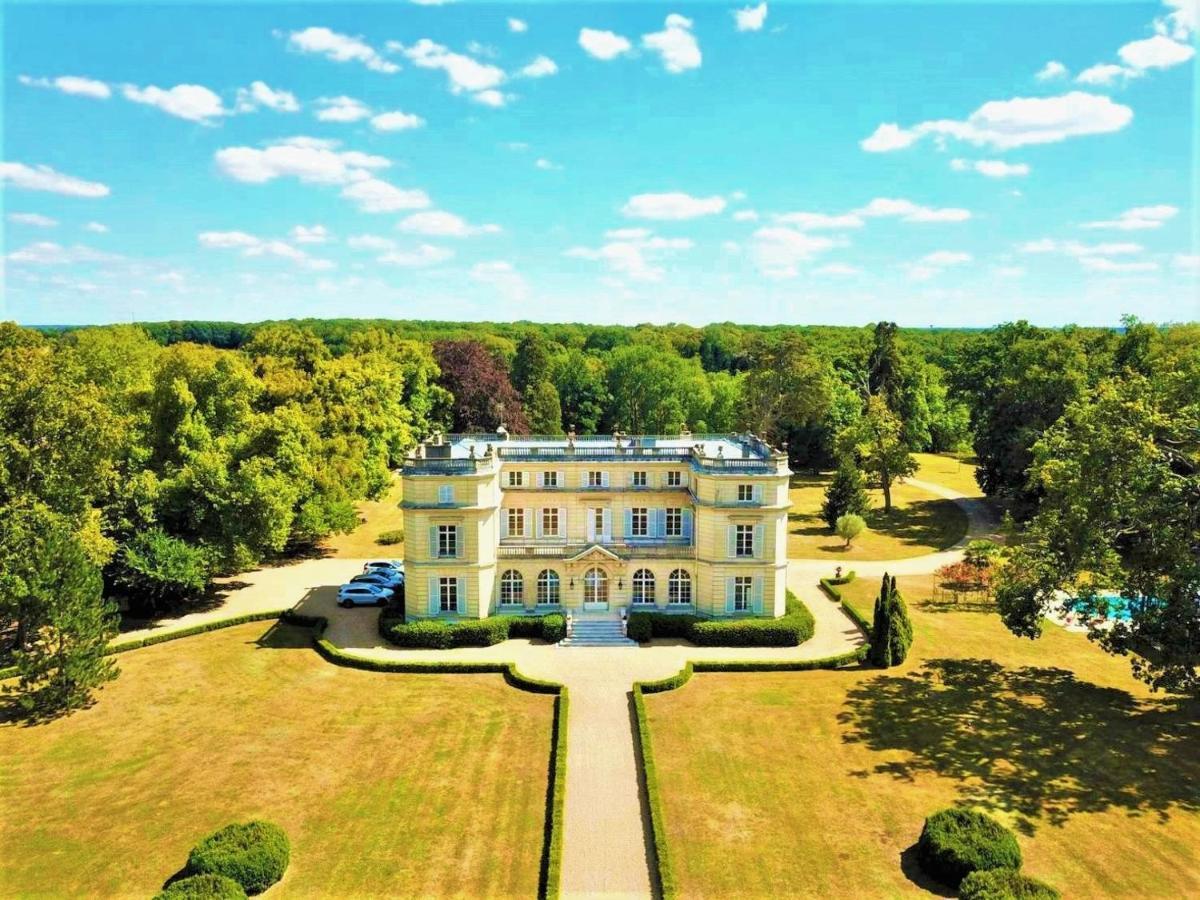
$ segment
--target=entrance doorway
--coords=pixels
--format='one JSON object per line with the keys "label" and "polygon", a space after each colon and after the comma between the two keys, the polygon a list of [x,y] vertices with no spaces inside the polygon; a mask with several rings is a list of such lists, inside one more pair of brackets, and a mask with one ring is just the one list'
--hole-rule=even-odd
{"label": "entrance doorway", "polygon": [[591,568],[584,574],[583,585],[584,594],[583,601],[583,610],[588,611],[607,611],[609,607],[609,580],[607,574],[599,568]]}

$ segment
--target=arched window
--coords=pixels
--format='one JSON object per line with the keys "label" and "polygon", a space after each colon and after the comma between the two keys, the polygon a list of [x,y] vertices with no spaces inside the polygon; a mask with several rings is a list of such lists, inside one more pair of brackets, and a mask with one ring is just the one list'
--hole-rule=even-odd
{"label": "arched window", "polygon": [[500,585],[500,604],[505,605],[519,605],[523,603],[523,578],[519,571],[509,569],[502,574]]}
{"label": "arched window", "polygon": [[592,568],[584,575],[584,603],[608,603],[608,576],[604,571],[598,568]]}
{"label": "arched window", "polygon": [[655,600],[655,577],[649,569],[640,569],[635,572],[632,582],[632,604],[653,604]]}
{"label": "arched window", "polygon": [[558,573],[552,570],[542,570],[537,577],[537,604],[542,605],[560,605],[560,579]]}
{"label": "arched window", "polygon": [[678,569],[671,572],[668,582],[668,604],[692,604],[692,584],[690,575],[686,570]]}

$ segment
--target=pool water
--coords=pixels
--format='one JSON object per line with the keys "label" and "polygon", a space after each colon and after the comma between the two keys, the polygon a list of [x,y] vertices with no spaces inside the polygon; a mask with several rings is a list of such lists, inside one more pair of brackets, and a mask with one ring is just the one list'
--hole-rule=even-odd
{"label": "pool water", "polygon": [[[1131,618],[1128,602],[1125,598],[1112,594],[1102,594],[1097,596],[1097,600],[1107,601],[1107,619],[1126,621]],[[1067,608],[1073,612],[1077,611],[1077,601],[1068,604]]]}

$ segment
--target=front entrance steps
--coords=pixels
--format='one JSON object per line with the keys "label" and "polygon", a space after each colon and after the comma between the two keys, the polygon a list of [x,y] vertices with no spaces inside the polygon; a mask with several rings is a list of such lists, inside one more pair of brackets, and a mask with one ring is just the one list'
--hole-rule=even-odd
{"label": "front entrance steps", "polygon": [[558,647],[638,647],[637,643],[622,634],[622,622],[618,619],[597,619],[577,618],[573,620],[572,635],[559,642]]}

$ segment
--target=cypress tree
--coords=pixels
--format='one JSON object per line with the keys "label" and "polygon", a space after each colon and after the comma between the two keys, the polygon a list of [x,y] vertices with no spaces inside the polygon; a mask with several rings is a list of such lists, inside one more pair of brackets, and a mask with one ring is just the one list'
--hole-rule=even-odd
{"label": "cypress tree", "polygon": [[892,664],[892,624],[889,576],[885,573],[878,598],[875,605],[869,659],[876,667],[887,668]]}
{"label": "cypress tree", "polygon": [[890,584],[889,613],[890,628],[889,628],[891,665],[898,665],[905,661],[913,640],[913,628],[902,596],[897,589],[895,576],[892,576]]}
{"label": "cypress tree", "polygon": [[826,490],[821,514],[831,530],[835,529],[837,520],[843,515],[850,514],[865,516],[869,509],[869,500],[865,487],[865,478],[849,459],[844,459]]}

